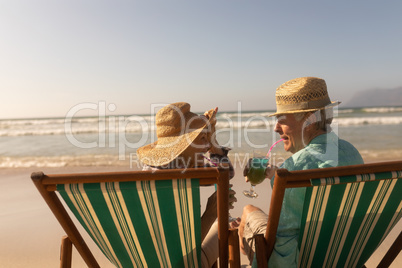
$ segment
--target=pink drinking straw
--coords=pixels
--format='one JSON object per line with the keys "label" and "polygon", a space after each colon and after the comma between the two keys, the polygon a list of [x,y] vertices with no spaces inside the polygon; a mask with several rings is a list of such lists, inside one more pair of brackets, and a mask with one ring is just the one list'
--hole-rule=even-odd
{"label": "pink drinking straw", "polygon": [[266,157],[267,159],[269,156],[271,151],[276,144],[284,140],[285,139],[281,139],[277,141],[273,144],[272,145],[269,150]]}
{"label": "pink drinking straw", "polygon": [[203,156],[203,157],[216,167],[219,165],[214,162],[209,158],[204,155]]}
{"label": "pink drinking straw", "polygon": [[[268,158],[272,149],[273,149],[275,145],[284,140],[285,139],[281,139],[277,141],[273,144],[272,145],[269,150],[266,156],[266,158]],[[204,155],[202,156],[207,160],[213,165],[216,167],[219,165],[214,162],[209,158]]]}

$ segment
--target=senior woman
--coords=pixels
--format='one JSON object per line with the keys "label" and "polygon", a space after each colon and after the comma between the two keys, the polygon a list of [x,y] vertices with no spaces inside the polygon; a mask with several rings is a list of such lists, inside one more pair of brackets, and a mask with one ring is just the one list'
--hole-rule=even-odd
{"label": "senior woman", "polygon": [[[157,136],[158,140],[153,143],[141,147],[137,150],[137,154],[140,160],[144,165],[143,170],[173,169],[182,168],[191,168],[208,166],[208,163],[204,163],[204,154],[209,152],[211,161],[216,164],[223,163],[229,164],[229,175],[232,179],[234,175],[234,170],[227,155],[229,149],[218,145],[216,138],[215,129],[217,108],[209,110],[202,115],[198,115],[190,111],[190,104],[183,102],[177,102],[165,106],[158,111],[155,118]],[[201,219],[201,234],[202,246],[201,263],[202,267],[211,267],[215,262],[218,257],[219,252],[218,247],[217,216],[217,200],[215,191],[208,199],[206,207]],[[235,193],[233,190],[229,190],[229,208],[233,208],[233,203],[236,202]]]}
{"label": "senior woman", "polygon": [[[294,153],[280,167],[291,171],[359,164],[363,163],[362,157],[354,146],[348,142],[339,138],[331,129],[332,117],[332,108],[341,102],[330,102],[327,90],[326,82],[322,79],[314,77],[302,77],[288,81],[276,89],[276,97],[277,112],[271,115],[276,117],[277,121],[275,130],[283,140],[284,150]],[[302,208],[304,202],[305,188],[292,188],[286,190],[282,207],[274,249],[268,263],[269,267],[297,267],[298,261],[298,238],[300,227]],[[268,216],[260,209],[252,205],[246,205],[243,210],[239,231],[241,251],[248,256],[251,263],[256,266],[253,261],[254,251],[254,243],[252,238],[256,234],[264,234],[266,229]],[[273,186],[274,174],[277,167],[268,165],[265,177],[271,178],[271,186]],[[245,167],[244,174],[248,173],[248,167]]]}

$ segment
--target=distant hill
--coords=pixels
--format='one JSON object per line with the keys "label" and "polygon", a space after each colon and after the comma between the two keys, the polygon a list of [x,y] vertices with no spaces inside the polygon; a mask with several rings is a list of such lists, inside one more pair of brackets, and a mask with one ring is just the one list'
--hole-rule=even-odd
{"label": "distant hill", "polygon": [[355,94],[345,105],[347,107],[359,107],[382,106],[402,106],[402,87],[392,89],[377,89],[367,90],[361,91]]}

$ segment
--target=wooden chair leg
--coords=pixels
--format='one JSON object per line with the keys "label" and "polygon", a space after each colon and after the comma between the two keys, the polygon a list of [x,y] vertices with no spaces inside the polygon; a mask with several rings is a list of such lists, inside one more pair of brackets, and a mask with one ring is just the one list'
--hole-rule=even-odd
{"label": "wooden chair leg", "polygon": [[381,267],[379,268],[385,267],[389,267],[391,264],[401,251],[402,249],[402,232],[401,232],[392,245],[383,258],[377,267]]}
{"label": "wooden chair leg", "polygon": [[72,243],[68,236],[64,236],[63,235],[61,244],[60,261],[60,268],[71,268],[72,262]]}
{"label": "wooden chair leg", "polygon": [[240,247],[239,242],[238,229],[230,229],[229,232],[229,241],[228,239],[229,247],[229,267],[234,268],[239,268],[241,267],[240,258]]}
{"label": "wooden chair leg", "polygon": [[258,234],[254,236],[255,242],[255,246],[257,265],[259,267],[268,268],[268,264],[267,249],[266,241],[263,234]]}

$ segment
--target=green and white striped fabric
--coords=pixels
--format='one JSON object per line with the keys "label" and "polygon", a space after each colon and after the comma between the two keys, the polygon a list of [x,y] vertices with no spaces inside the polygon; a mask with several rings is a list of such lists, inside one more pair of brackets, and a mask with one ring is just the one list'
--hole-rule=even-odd
{"label": "green and white striped fabric", "polygon": [[344,183],[360,182],[367,181],[376,181],[384,179],[397,178],[402,178],[402,171],[394,171],[392,172],[384,172],[372,173],[356,175],[345,176],[337,177],[333,177],[317,179],[310,180],[313,186],[328,185]]}
{"label": "green and white striped fabric", "polygon": [[137,182],[121,182],[74,184],[57,185],[57,190],[85,229],[109,260],[117,267],[200,267],[201,240],[199,179],[179,179],[177,180],[145,181]]}
{"label": "green and white striped fabric", "polygon": [[[402,216],[402,178],[402,171],[388,172],[312,180],[312,185],[320,185],[322,186],[307,187],[299,239],[299,267],[362,267]],[[360,182],[356,183],[338,184],[345,182]]]}

